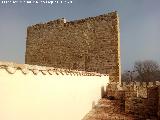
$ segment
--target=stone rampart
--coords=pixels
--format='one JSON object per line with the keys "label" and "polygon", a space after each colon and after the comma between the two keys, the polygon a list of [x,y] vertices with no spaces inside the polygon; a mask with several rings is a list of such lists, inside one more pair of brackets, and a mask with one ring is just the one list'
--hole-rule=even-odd
{"label": "stone rampart", "polygon": [[149,83],[145,82],[132,82],[128,84],[129,83],[123,82],[121,87],[122,87],[123,90],[128,91],[132,91],[136,92],[137,96],[138,97],[147,98],[147,92],[148,88],[159,86],[160,86],[160,82],[158,81],[154,81],[156,82],[147,82]]}
{"label": "stone rampart", "polygon": [[160,82],[158,81],[154,81],[156,82],[148,82],[150,83],[142,82],[133,82],[129,83],[123,82],[121,86],[120,85],[121,89],[119,91],[118,86],[117,88],[118,84],[119,83],[109,84],[107,87],[106,97],[112,96],[112,98],[120,100],[121,102],[122,109],[124,108],[125,113],[134,115],[135,117],[143,120],[144,119],[153,119],[158,120],[160,108],[159,106],[160,100],[159,95],[160,97],[160,91],[159,93],[160,86]]}

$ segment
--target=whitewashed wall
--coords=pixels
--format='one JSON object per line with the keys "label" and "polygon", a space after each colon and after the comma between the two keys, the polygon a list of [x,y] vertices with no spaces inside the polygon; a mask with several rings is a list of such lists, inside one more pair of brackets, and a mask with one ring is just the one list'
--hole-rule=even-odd
{"label": "whitewashed wall", "polygon": [[60,72],[51,70],[51,68],[39,69],[40,67],[35,66],[23,65],[0,63],[0,120],[80,120],[91,110],[93,101],[96,102],[101,98],[101,87],[106,85],[109,81],[109,76],[99,75],[97,77],[96,73],[88,75],[77,71],[75,75],[73,70],[71,73],[63,72],[65,71]]}

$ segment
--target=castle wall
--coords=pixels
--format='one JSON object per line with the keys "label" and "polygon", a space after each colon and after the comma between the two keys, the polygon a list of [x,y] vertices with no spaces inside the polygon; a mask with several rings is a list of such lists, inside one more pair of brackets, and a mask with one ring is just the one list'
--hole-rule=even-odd
{"label": "castle wall", "polygon": [[113,83],[108,85],[106,89],[107,93],[106,91],[107,96],[114,96],[114,98],[120,100],[121,102],[121,106],[120,106],[123,111],[123,107],[125,112],[125,113],[134,115],[136,117],[139,119],[158,119],[160,111],[160,91],[159,93],[160,87],[160,82],[158,81],[154,82],[148,82],[150,83],[142,82],[137,82],[133,83],[133,82],[126,84],[128,83],[123,82],[123,83],[121,86],[121,90],[118,90],[117,85],[117,83],[113,84]]}
{"label": "castle wall", "polygon": [[130,91],[126,92],[125,101],[125,112],[128,113],[133,114],[139,117],[139,119],[143,119],[147,118],[151,119],[159,117],[158,116],[158,100],[159,102],[158,93],[159,95],[158,91],[158,87],[151,87],[147,89],[147,98],[139,97],[136,96],[136,92]]}
{"label": "castle wall", "polygon": [[159,93],[158,97],[159,95],[158,107],[158,119],[160,119],[160,86],[158,89],[158,95]]}
{"label": "castle wall", "polygon": [[96,73],[92,73],[80,71],[76,71],[65,69],[56,69],[52,67],[47,67],[28,65],[27,64],[23,65],[16,64],[12,63],[0,63],[0,119],[3,120],[81,120],[85,115],[87,113],[92,109],[92,103],[96,103],[101,97],[101,87],[105,87],[109,80],[109,76]]}
{"label": "castle wall", "polygon": [[81,70],[92,72],[96,71],[96,72],[104,74],[110,74],[110,81],[118,82],[120,78],[120,50],[119,21],[118,16],[116,12],[106,14],[95,17],[92,17],[84,19],[67,22],[63,19],[60,19],[43,24],[38,24],[28,27],[27,32],[26,50],[25,59],[25,63],[29,64],[40,65],[51,66],[59,68],[63,68]]}

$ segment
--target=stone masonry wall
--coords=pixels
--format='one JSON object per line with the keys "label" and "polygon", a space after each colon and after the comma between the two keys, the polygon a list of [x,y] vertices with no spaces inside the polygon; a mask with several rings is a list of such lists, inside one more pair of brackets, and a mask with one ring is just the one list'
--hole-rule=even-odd
{"label": "stone masonry wall", "polygon": [[147,89],[147,98],[139,97],[136,96],[136,93],[130,91],[126,92],[125,101],[125,112],[131,114],[135,115],[136,116],[140,118],[138,119],[145,119],[149,118],[150,119],[157,118],[158,108],[158,87],[152,87]]}
{"label": "stone masonry wall", "polygon": [[104,74],[108,73],[110,77],[110,81],[118,82],[120,78],[120,53],[119,30],[119,21],[118,17],[117,12],[113,12],[95,17],[91,17],[79,20],[72,21],[68,22],[64,19],[60,19],[56,20],[43,24],[38,24],[28,27],[27,32],[26,50],[25,59],[25,63],[29,64],[40,65],[50,66],[58,68],[63,68],[81,70],[92,72],[98,72]]}
{"label": "stone masonry wall", "polygon": [[158,95],[159,93],[158,97],[159,95],[158,106],[158,119],[160,119],[160,86],[158,89]]}
{"label": "stone masonry wall", "polygon": [[106,95],[103,96],[107,98],[113,98],[120,101],[120,107],[122,111],[124,108],[125,113],[133,115],[137,118],[141,120],[149,119],[153,119],[157,120],[160,115],[160,91],[159,93],[160,87],[160,82],[158,81],[154,82],[148,82],[150,83],[143,82],[139,83],[141,82],[130,83],[126,84],[124,81],[121,85],[121,89],[118,89],[117,84],[118,83],[113,84],[113,83],[108,85],[106,89]]}

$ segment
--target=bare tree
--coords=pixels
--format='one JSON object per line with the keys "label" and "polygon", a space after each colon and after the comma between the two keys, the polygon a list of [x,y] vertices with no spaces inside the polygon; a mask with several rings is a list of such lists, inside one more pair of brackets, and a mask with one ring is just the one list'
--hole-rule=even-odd
{"label": "bare tree", "polygon": [[157,62],[150,60],[147,60],[143,61],[139,61],[135,62],[134,66],[134,70],[137,72],[137,76],[136,79],[140,81],[145,81],[146,82],[153,81],[156,77],[156,75],[159,71],[159,66]]}
{"label": "bare tree", "polygon": [[135,81],[136,74],[134,70],[126,70],[128,71],[124,71],[122,75],[122,81],[125,82],[131,82]]}
{"label": "bare tree", "polygon": [[122,74],[121,78],[123,82],[129,82],[129,73],[126,71],[125,70]]}

